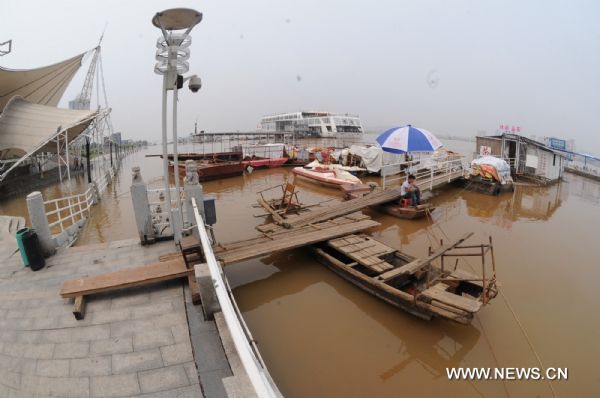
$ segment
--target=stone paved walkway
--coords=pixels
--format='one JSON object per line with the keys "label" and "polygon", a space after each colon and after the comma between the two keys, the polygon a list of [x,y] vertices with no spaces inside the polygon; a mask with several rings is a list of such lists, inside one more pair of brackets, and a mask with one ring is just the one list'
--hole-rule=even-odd
{"label": "stone paved walkway", "polygon": [[72,314],[72,300],[60,298],[59,291],[64,280],[89,275],[94,275],[134,266],[156,262],[160,254],[174,251],[174,243],[168,242],[141,247],[136,239],[65,249],[48,259],[46,268],[37,272],[23,267],[18,253],[8,258],[0,258],[0,397],[112,397],[131,396],[154,397],[202,397],[191,347],[185,308],[183,281],[174,281],[146,287],[90,296],[84,321],[77,321]]}

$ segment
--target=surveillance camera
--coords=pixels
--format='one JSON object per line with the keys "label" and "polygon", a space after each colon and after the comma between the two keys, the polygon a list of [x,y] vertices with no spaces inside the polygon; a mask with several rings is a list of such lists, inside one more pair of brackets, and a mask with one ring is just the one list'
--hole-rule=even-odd
{"label": "surveillance camera", "polygon": [[195,93],[199,91],[202,85],[201,79],[200,78],[196,76],[192,76],[189,81],[188,86],[190,90],[194,93]]}

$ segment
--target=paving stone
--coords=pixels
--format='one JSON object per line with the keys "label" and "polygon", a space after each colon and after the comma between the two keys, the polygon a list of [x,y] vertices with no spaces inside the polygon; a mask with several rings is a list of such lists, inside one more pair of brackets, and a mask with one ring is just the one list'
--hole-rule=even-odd
{"label": "paving stone", "polygon": [[43,330],[41,337],[41,341],[52,343],[66,343],[72,341],[72,329],[54,329],[52,330]]}
{"label": "paving stone", "polygon": [[170,328],[166,329],[157,329],[149,331],[145,331],[140,333],[135,333],[133,336],[133,342],[134,350],[137,351],[145,350],[151,348],[159,347],[174,344],[174,340],[173,335]]}
{"label": "paving stone", "polygon": [[120,337],[101,340],[92,341],[90,347],[90,355],[97,355],[116,354],[133,352],[133,345],[131,335],[126,337]]}
{"label": "paving stone", "polygon": [[179,324],[181,325],[176,325],[170,328],[174,337],[175,343],[185,343],[190,344],[189,330],[187,324],[185,325]]}
{"label": "paving stone", "polygon": [[99,310],[89,315],[93,315],[93,324],[102,324],[109,323],[126,320],[131,317],[131,308],[116,308],[118,309]]}
{"label": "paving stone", "polygon": [[112,373],[111,368],[111,356],[100,356],[96,357],[88,358],[70,359],[70,376],[100,376],[109,375]]}
{"label": "paving stone", "polygon": [[59,359],[83,358],[88,356],[90,349],[90,342],[70,342],[68,343],[60,343],[55,345],[54,354],[54,358]]}
{"label": "paving stone", "polygon": [[104,340],[110,338],[110,325],[95,325],[93,326],[87,326],[73,329],[72,334],[72,341],[83,341]]}
{"label": "paving stone", "polygon": [[117,297],[112,299],[111,308],[112,309],[125,307],[129,307],[139,305],[146,304],[150,301],[150,296],[147,292],[135,294],[130,294],[125,296]]}
{"label": "paving stone", "polygon": [[163,366],[163,361],[159,349],[150,349],[152,350],[140,351],[136,351],[132,353],[124,354],[114,354],[112,357],[112,370],[114,374],[134,372],[158,368]]}
{"label": "paving stone", "polygon": [[57,378],[51,377],[43,377],[24,375],[21,381],[21,389],[27,392],[31,392],[37,396],[54,396],[65,397],[82,398],[90,396],[90,385],[89,378],[85,377],[80,378],[64,377]]}
{"label": "paving stone", "polygon": [[189,385],[188,379],[183,366],[179,365],[177,366],[173,366],[142,372],[138,374],[141,389],[143,393],[161,391]]}
{"label": "paving stone", "polygon": [[168,366],[182,363],[194,360],[191,347],[191,344],[181,343],[180,344],[176,344],[162,347],[160,348],[163,359],[165,366]]}
{"label": "paving stone", "polygon": [[173,390],[156,392],[154,393],[143,394],[139,397],[148,398],[204,398],[199,384],[198,384],[188,386],[179,388]]}
{"label": "paving stone", "polygon": [[53,355],[55,345],[50,343],[45,343],[43,344],[30,344],[26,346],[23,355],[24,358],[51,359]]}
{"label": "paving stone", "polygon": [[190,384],[198,384],[199,382],[199,378],[195,362],[191,361],[192,362],[184,363],[183,365],[189,380]]}
{"label": "paving stone", "polygon": [[173,308],[170,301],[155,303],[149,305],[145,305],[133,307],[131,309],[131,317],[134,319],[142,318],[157,315],[169,313],[173,311]]}
{"label": "paving stone", "polygon": [[69,375],[69,360],[65,359],[41,359],[37,361],[37,365],[36,374],[40,376],[57,377],[65,377]]}
{"label": "paving stone", "polygon": [[20,387],[21,379],[21,374],[16,372],[6,371],[0,371],[0,384],[9,387],[17,389]]}
{"label": "paving stone", "polygon": [[140,386],[138,382],[138,376],[134,372],[129,374],[125,374],[106,376],[91,377],[90,384],[91,393],[92,397],[122,397],[140,394]]}

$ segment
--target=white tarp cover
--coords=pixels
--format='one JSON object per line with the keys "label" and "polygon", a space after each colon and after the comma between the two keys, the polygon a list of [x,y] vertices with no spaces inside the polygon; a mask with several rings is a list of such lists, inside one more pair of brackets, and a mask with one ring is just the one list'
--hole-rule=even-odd
{"label": "white tarp cover", "polygon": [[501,181],[499,181],[503,184],[511,179],[510,172],[510,167],[508,163],[504,160],[500,158],[493,156],[485,156],[475,159],[471,162],[471,166],[480,165],[484,164],[489,165],[495,168]]}
{"label": "white tarp cover", "polygon": [[370,172],[375,173],[379,172],[382,164],[384,165],[400,163],[405,161],[405,154],[396,154],[383,151],[379,146],[370,146],[352,145],[350,148],[350,153],[357,156],[360,156],[363,162],[364,167]]}
{"label": "white tarp cover", "polygon": [[82,58],[86,53],[82,53],[70,59],[51,65],[35,69],[25,70],[13,70],[0,67],[0,113],[12,97],[20,96],[33,103],[52,106],[56,106],[73,77],[81,65]]}
{"label": "white tarp cover", "polygon": [[272,159],[284,157],[285,144],[281,143],[275,143],[271,144],[258,145],[252,144],[246,144],[242,145],[242,152],[244,158],[254,156],[262,158],[268,158]]}
{"label": "white tarp cover", "polygon": [[69,143],[82,133],[94,118],[98,115],[98,111],[65,109],[31,103],[20,97],[14,97],[8,103],[0,117],[0,159],[10,156],[22,156],[40,151],[56,153],[56,142],[50,141],[60,132],[67,131]]}

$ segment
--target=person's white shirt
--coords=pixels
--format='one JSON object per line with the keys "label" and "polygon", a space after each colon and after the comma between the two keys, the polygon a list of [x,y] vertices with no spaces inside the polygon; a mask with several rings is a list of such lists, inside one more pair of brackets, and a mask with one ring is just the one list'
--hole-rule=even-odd
{"label": "person's white shirt", "polygon": [[412,186],[412,184],[407,180],[408,181],[404,181],[401,186],[401,194],[402,196],[406,195],[409,191],[409,187],[410,189]]}

